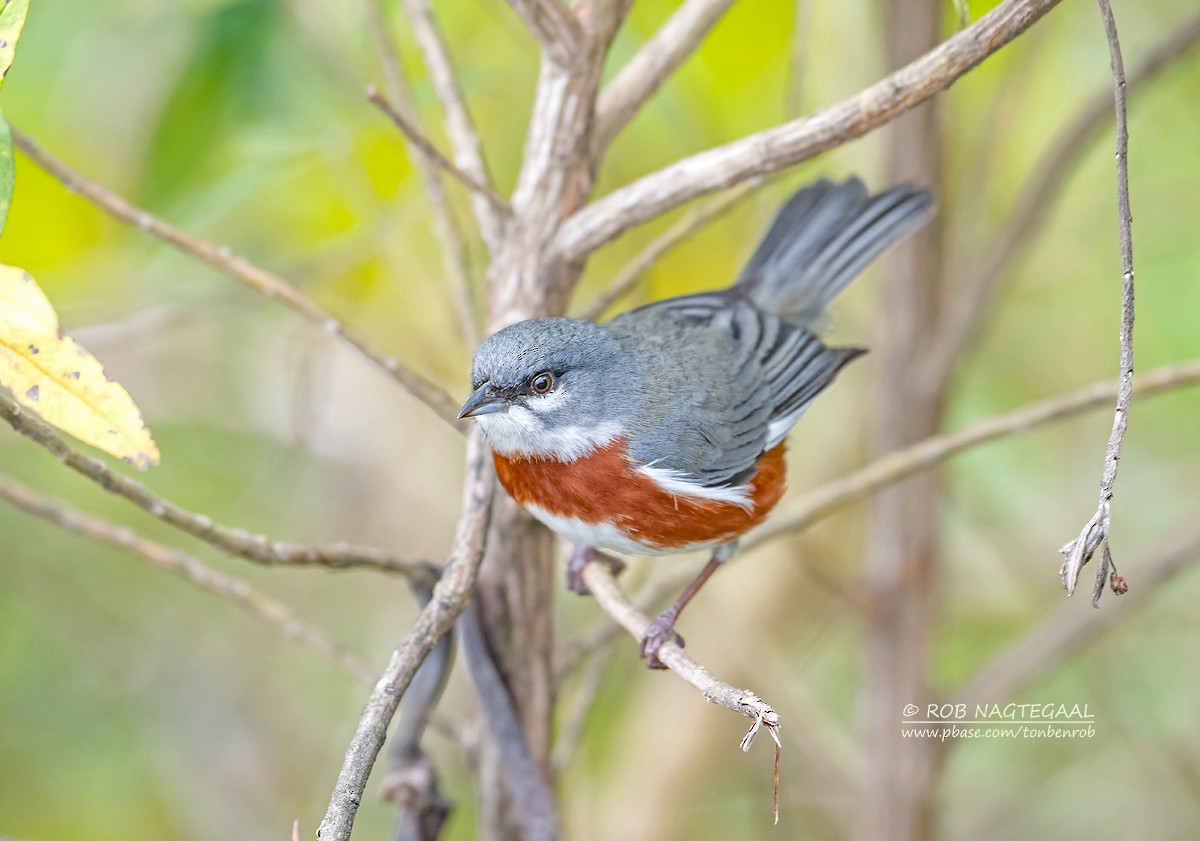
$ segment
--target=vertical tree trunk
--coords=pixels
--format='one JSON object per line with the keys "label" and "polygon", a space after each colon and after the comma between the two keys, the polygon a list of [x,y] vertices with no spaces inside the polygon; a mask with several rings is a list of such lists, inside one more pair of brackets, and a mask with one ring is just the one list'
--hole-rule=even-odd
{"label": "vertical tree trunk", "polygon": [[[552,535],[501,493],[494,504],[485,558],[477,590],[486,636],[521,719],[528,744],[547,780],[551,781],[550,752],[554,689],[552,679],[554,580],[554,543]],[[507,841],[520,838],[505,794],[504,771],[496,748],[486,736],[480,750],[479,837],[487,841]]]}
{"label": "vertical tree trunk", "polygon": [[[861,841],[915,841],[931,837],[931,802],[936,772],[936,746],[932,741],[901,738],[902,709],[909,703],[924,706],[928,698],[929,631],[932,620],[938,524],[936,475],[927,472],[879,494],[871,507],[866,564],[868,610],[866,621],[866,759],[854,836]],[[918,371],[938,324],[940,223],[936,220],[900,246],[887,258],[881,314],[873,349],[879,361],[875,386],[873,448],[877,456],[928,436],[938,429],[942,405],[940,390],[920,392]],[[941,137],[936,103],[929,103],[897,119],[888,137],[888,183],[907,181],[938,187]],[[887,57],[890,69],[900,67],[939,42],[941,0],[887,0]]]}
{"label": "vertical tree trunk", "polygon": [[[596,98],[605,54],[632,0],[585,0],[572,9],[587,35],[567,64],[544,56],[521,171],[512,199],[513,215],[504,233],[503,249],[496,255],[488,274],[490,329],[494,330],[522,319],[563,314],[583,265],[563,263],[547,254],[547,247],[563,221],[586,202],[594,186],[595,163],[589,156]],[[547,780],[553,783],[550,756],[554,692],[552,674],[555,571],[553,537],[506,497],[494,507],[488,545],[477,593],[484,611],[484,630],[524,726],[527,741]],[[481,781],[493,781],[481,794],[481,837],[487,841],[517,841],[521,836],[504,806],[498,752],[486,744],[481,752]]]}

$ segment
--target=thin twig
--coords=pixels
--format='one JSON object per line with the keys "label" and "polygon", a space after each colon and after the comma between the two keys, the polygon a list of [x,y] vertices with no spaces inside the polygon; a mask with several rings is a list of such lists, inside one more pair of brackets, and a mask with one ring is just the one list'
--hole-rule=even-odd
{"label": "thin twig", "polygon": [[356,814],[370,773],[385,739],[387,729],[401,698],[421,664],[433,649],[438,639],[449,630],[471,597],[483,557],[495,483],[491,458],[475,432],[468,439],[466,480],[464,489],[463,510],[445,571],[435,586],[432,600],[419,614],[395,652],[367,702],[349,747],[326,813],[317,834],[320,841],[348,841]]}
{"label": "thin twig", "polygon": [[632,291],[648,269],[674,247],[693,235],[708,223],[720,217],[748,194],[762,185],[764,179],[751,179],[691,211],[647,245],[633,260],[617,273],[608,286],[586,310],[580,317],[596,321],[616,302]]}
{"label": "thin twig", "polygon": [[[463,339],[467,347],[474,347],[478,341],[479,308],[469,275],[467,254],[462,231],[452,210],[437,166],[420,148],[412,144],[415,160],[432,212],[435,233],[440,241],[446,278],[455,306]],[[384,0],[365,0],[365,10],[381,59],[385,87],[397,113],[408,116],[409,123],[417,125],[416,110],[384,5]]]}
{"label": "thin twig", "polygon": [[214,523],[208,516],[189,511],[159,496],[142,484],[112,471],[100,460],[86,456],[66,444],[50,426],[21,407],[4,388],[0,388],[0,417],[16,431],[41,445],[66,466],[96,483],[105,489],[128,500],[162,521],[203,541],[223,552],[265,565],[318,566],[334,569],[369,567],[400,574],[419,580],[433,580],[439,569],[430,562],[403,559],[374,548],[345,545],[319,546],[276,542],[264,535],[256,534]]}
{"label": "thin twig", "polygon": [[[747,751],[760,727],[766,726],[778,743],[779,716],[769,705],[753,693],[722,682],[697,663],[675,641],[668,641],[659,649],[658,656],[664,665],[703,694],[705,700],[719,705],[752,719],[753,723],[742,744],[742,749]],[[585,566],[582,574],[584,582],[601,608],[635,638],[641,640],[652,621],[629,601],[607,565],[593,562]]]}
{"label": "thin twig", "polygon": [[186,580],[219,597],[229,601],[256,618],[276,626],[284,636],[318,653],[355,678],[369,685],[375,680],[375,672],[368,664],[335,642],[322,630],[302,621],[284,604],[257,592],[245,581],[213,569],[189,554],[142,537],[130,529],[82,512],[61,501],[41,494],[5,476],[0,476],[0,497],[28,513],[41,518],[71,532],[130,551],[160,568],[174,572]]}
{"label": "thin twig", "polygon": [[[580,666],[607,651],[620,637],[621,629],[605,617],[600,618],[573,638],[566,640],[556,648],[553,669],[555,685],[560,685]],[[695,577],[695,571],[690,567],[680,567],[677,571],[655,579],[630,596],[631,601],[647,614],[656,615],[678,594],[683,587]],[[834,604],[841,603],[857,613],[863,609],[863,598],[852,589],[832,579],[820,570],[806,556],[796,559],[803,566],[806,579],[817,584],[831,596]]]}
{"label": "thin twig", "polygon": [[[970,268],[950,275],[962,278],[950,296],[942,327],[920,368],[921,377],[929,386],[944,382],[966,356],[965,347],[979,334],[978,326],[990,310],[999,289],[1013,263],[1037,235],[1045,230],[1045,219],[1068,178],[1090,148],[1090,141],[1112,119],[1112,91],[1107,88],[1091,99],[1068,126],[1061,132],[1035,165],[1001,230]],[[1178,59],[1188,54],[1200,41],[1200,14],[1171,31],[1128,76],[1127,90],[1132,90],[1155,80]]]}
{"label": "thin twig", "polygon": [[1009,645],[982,667],[972,679],[955,694],[954,703],[967,703],[969,711],[982,703],[995,703],[1014,696],[1020,689],[1056,665],[1072,652],[1096,640],[1102,632],[1131,610],[1136,610],[1149,599],[1152,593],[1200,556],[1200,518],[1192,518],[1185,529],[1167,539],[1135,566],[1129,576],[1139,585],[1134,592],[1103,612],[1081,611],[1065,604],[1040,624]]}
{"label": "thin twig", "polygon": [[[430,654],[418,669],[400,702],[397,723],[392,732],[387,754],[387,772],[380,785],[383,800],[398,806],[400,810],[392,836],[393,841],[437,841],[453,806],[441,791],[438,772],[433,760],[423,747],[423,737],[441,699],[454,663],[454,633],[450,630],[438,640]],[[433,597],[433,587],[427,583],[412,587],[420,609],[426,607]]]}
{"label": "thin twig", "polygon": [[[1080,571],[1100,545],[1109,545],[1111,500],[1128,419],[1128,411],[1132,390],[1133,364],[1134,278],[1127,156],[1128,134],[1126,115],[1126,80],[1114,17],[1108,0],[1098,0],[1109,46],[1113,78],[1116,119],[1116,160],[1118,191],[1118,209],[1122,263],[1122,311],[1120,337],[1120,379],[1113,425],[1108,442],[1097,511],[1084,527],[1077,538],[1059,550],[1066,558],[1060,570],[1060,576],[1069,596],[1073,594]],[[1098,583],[1092,605],[1097,607],[1104,580],[1104,565],[1098,565]]]}
{"label": "thin twig", "polygon": [[[466,106],[465,99],[456,77],[448,49],[438,27],[429,0],[403,0],[404,9],[436,94],[442,105],[445,117],[445,127],[456,164],[480,183],[490,185],[482,143]],[[505,226],[504,219],[489,202],[472,190],[470,194],[472,207],[483,239],[492,255],[497,253],[503,241]]]}
{"label": "thin twig", "polygon": [[582,209],[563,223],[552,246],[557,257],[568,263],[582,259],[603,244],[627,230],[698,197],[734,185],[752,177],[780,171],[861,136],[935,95],[1017,36],[1057,5],[1060,0],[1005,0],[987,14],[928,53],[851,98],[815,114],[740,139],[681,160],[622,187]]}
{"label": "thin twig", "polygon": [[[1120,392],[1120,381],[1100,383],[1066,394],[1039,401],[1008,413],[985,419],[955,432],[935,436],[884,456],[848,475],[804,494],[789,509],[750,534],[741,544],[743,552],[781,535],[804,528],[846,503],[921,471],[929,469],[954,455],[981,444],[1032,430],[1046,423],[1067,418],[1108,402]],[[1200,359],[1154,369],[1133,379],[1133,391],[1143,397],[1187,386],[1200,382]]]}
{"label": "thin twig", "polygon": [[397,110],[373,85],[369,85],[365,92],[366,98],[391,120],[412,145],[436,165],[455,178],[468,189],[477,193],[487,200],[497,212],[504,216],[511,216],[512,209],[508,201],[498,194],[489,186],[463,170],[443,155],[430,140],[423,136],[418,128]]}
{"label": "thin twig", "polygon": [[185,253],[237,279],[266,296],[278,300],[326,332],[341,339],[369,360],[387,372],[411,394],[431,409],[443,420],[452,424],[457,414],[457,403],[427,378],[403,365],[395,356],[386,355],[321,308],[291,283],[233,253],[231,249],[197,237],[133,205],[117,194],[88,179],[51,155],[26,134],[12,126],[12,142],[41,168],[58,180],[71,192],[79,194],[118,220],[130,224]]}
{"label": "thin twig", "polygon": [[[576,667],[609,648],[621,635],[621,627],[605,617],[599,617],[597,621],[579,634],[576,638],[565,641],[556,648],[554,663],[554,681],[559,686]],[[694,571],[684,569],[680,575],[663,577],[647,584],[631,597],[631,601],[646,613],[655,613],[654,608],[679,592],[681,577],[685,582],[694,578]]]}
{"label": "thin twig", "polygon": [[593,153],[598,157],[660,87],[696,49],[707,34],[733,4],[734,0],[685,0],[680,6],[601,91],[596,107],[596,124],[593,137]]}

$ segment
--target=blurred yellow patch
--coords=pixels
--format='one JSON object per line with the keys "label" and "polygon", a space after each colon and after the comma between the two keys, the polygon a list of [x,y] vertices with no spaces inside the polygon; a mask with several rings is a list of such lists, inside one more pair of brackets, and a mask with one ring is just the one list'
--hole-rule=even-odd
{"label": "blurred yellow patch", "polygon": [[58,320],[51,304],[31,276],[20,268],[0,266],[0,385],[11,390],[16,400],[37,412],[42,418],[85,442],[143,469],[158,463],[160,455],[135,403],[123,387],[107,378],[100,363],[89,352],[59,332]]}

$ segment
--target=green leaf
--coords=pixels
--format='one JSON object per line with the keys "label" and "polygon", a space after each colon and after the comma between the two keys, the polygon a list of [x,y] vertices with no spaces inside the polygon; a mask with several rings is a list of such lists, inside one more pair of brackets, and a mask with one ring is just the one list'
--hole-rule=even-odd
{"label": "green leaf", "polygon": [[20,36],[30,4],[30,0],[4,0],[4,5],[0,13],[0,85],[2,85],[14,60],[16,44]]}
{"label": "green leaf", "polygon": [[10,128],[0,112],[0,233],[4,231],[14,191],[14,156]]}

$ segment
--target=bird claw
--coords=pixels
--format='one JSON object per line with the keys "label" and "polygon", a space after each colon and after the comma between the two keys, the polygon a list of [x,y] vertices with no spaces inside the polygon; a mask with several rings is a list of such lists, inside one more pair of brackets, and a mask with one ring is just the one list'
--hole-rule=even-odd
{"label": "bird claw", "polygon": [[626,563],[612,556],[602,553],[591,547],[577,546],[572,553],[568,561],[566,575],[566,585],[568,590],[582,596],[588,596],[592,594],[583,582],[582,573],[587,564],[595,561],[607,565],[614,576],[618,576],[625,569]]}
{"label": "bird claw", "polygon": [[646,660],[647,667],[653,669],[666,669],[667,667],[658,656],[658,651],[665,643],[672,641],[681,648],[685,645],[684,639],[674,630],[674,625],[677,615],[674,611],[668,610],[656,618],[643,635],[640,648],[640,656]]}

